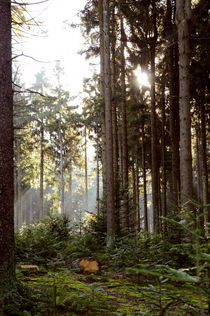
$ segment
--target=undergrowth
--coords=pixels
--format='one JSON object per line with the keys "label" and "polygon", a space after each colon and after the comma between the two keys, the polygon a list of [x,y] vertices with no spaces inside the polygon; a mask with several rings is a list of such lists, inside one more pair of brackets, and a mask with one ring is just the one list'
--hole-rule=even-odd
{"label": "undergrowth", "polygon": [[[133,315],[207,315],[209,306],[209,266],[208,241],[199,228],[200,215],[185,210],[181,218],[171,220],[167,219],[173,227],[172,232],[176,229],[181,231],[183,237],[182,242],[173,236],[165,237],[144,232],[136,236],[128,235],[120,238],[116,238],[115,243],[112,247],[107,249],[105,245],[105,235],[100,232],[96,222],[84,227],[82,231],[70,226],[67,217],[49,216],[39,224],[25,227],[16,233],[16,249],[17,273],[18,279],[30,290],[18,312],[12,304],[5,315]],[[101,265],[101,271],[95,275],[74,274],[70,266],[74,260],[83,257],[89,257],[97,259]],[[20,264],[30,264],[38,265],[38,271],[26,274],[19,268]]]}

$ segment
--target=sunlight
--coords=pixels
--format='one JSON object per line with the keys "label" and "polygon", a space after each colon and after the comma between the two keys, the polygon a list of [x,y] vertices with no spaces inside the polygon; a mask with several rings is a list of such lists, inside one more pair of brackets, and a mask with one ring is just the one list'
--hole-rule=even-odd
{"label": "sunlight", "polygon": [[137,78],[137,80],[140,86],[150,87],[150,83],[148,79],[148,74],[144,71],[142,71],[141,66],[138,66],[134,71],[134,73]]}

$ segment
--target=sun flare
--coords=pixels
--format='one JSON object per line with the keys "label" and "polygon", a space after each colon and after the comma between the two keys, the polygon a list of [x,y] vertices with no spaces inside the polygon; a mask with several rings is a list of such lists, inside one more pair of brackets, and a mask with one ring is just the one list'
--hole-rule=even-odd
{"label": "sun flare", "polygon": [[150,83],[148,78],[148,74],[144,71],[143,72],[140,66],[138,66],[134,71],[134,73],[137,78],[137,80],[140,86],[150,87]]}

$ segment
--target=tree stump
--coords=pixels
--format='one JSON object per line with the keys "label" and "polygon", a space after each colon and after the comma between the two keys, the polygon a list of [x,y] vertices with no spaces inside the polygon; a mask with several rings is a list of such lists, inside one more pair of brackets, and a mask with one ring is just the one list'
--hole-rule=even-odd
{"label": "tree stump", "polygon": [[81,258],[72,262],[72,268],[75,272],[80,273],[89,274],[98,272],[100,270],[100,266],[98,260],[93,258]]}

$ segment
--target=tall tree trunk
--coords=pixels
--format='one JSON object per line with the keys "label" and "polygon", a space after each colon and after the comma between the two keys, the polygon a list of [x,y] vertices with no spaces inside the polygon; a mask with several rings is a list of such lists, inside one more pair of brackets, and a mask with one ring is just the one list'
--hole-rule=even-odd
{"label": "tall tree trunk", "polygon": [[100,178],[99,161],[99,145],[98,140],[97,138],[96,149],[96,196],[97,212],[98,217],[100,214],[100,180],[99,182]]}
{"label": "tall tree trunk", "polygon": [[73,221],[73,197],[72,182],[72,162],[70,163],[69,174],[69,219],[72,223]]}
{"label": "tall tree trunk", "polygon": [[104,33],[103,31],[104,37],[104,86],[105,108],[105,119],[106,141],[106,194],[107,216],[107,246],[111,245],[113,241],[115,224],[114,212],[113,179],[113,150],[112,127],[112,112],[111,97],[110,62],[110,39],[109,34],[110,36],[109,23],[109,0],[103,0],[103,11]]}
{"label": "tall tree trunk", "polygon": [[40,128],[40,138],[41,136],[40,143],[40,206],[39,219],[41,220],[44,216],[43,197],[44,199],[44,150],[43,146],[44,148],[43,142],[44,144],[44,130],[43,121]]}
{"label": "tall tree trunk", "polygon": [[142,116],[142,147],[141,145],[142,153],[142,165],[143,179],[143,183],[144,201],[144,229],[147,231],[149,231],[148,215],[147,200],[147,182],[146,173],[146,169],[145,146],[145,141],[144,120],[144,116]]}
{"label": "tall tree trunk", "polygon": [[29,224],[32,224],[33,222],[33,192],[31,188],[29,193],[30,203],[30,207],[29,220]]}
{"label": "tall tree trunk", "polygon": [[136,205],[137,213],[137,232],[140,232],[141,228],[140,210],[140,205],[139,194],[140,196],[139,187],[139,166],[138,155],[138,151],[137,149],[136,156],[136,199],[137,207]]}
{"label": "tall tree trunk", "polygon": [[172,23],[172,15],[173,17],[172,9],[171,0],[167,0],[167,28],[166,33],[167,31],[169,45],[168,50],[168,62],[169,84],[170,106],[170,134],[171,144],[172,160],[171,158],[172,166],[172,200],[175,208],[178,206],[180,185],[180,181],[179,152],[179,105],[178,98],[179,88],[178,75],[177,77],[178,71],[177,46],[176,41],[176,35],[174,34],[173,27],[176,27]]}
{"label": "tall tree trunk", "polygon": [[202,184],[202,202],[204,206],[204,210],[203,210],[206,215],[204,217],[205,232],[206,236],[209,234],[209,229],[207,223],[210,223],[210,207],[206,205],[209,203],[208,197],[209,199],[208,190],[209,192],[208,179],[208,171],[207,160],[206,131],[205,108],[205,98],[201,98],[201,104],[200,108],[201,114],[201,156]]}
{"label": "tall tree trunk", "polygon": [[61,128],[61,116],[60,114],[59,125],[59,137],[60,153],[60,194],[61,210],[61,214],[65,214],[64,203],[64,183],[63,166],[63,142]]}
{"label": "tall tree trunk", "polygon": [[137,227],[138,223],[137,218],[138,220],[137,213],[137,203],[136,186],[136,171],[135,160],[133,156],[132,163],[132,178],[133,186],[132,184],[133,201],[133,210],[132,223],[133,229],[132,229],[135,234],[137,231]]}
{"label": "tall tree trunk", "polygon": [[114,183],[114,189],[115,205],[116,215],[115,213],[116,225],[116,230],[118,234],[120,233],[119,212],[119,183],[120,185],[119,176],[119,159],[118,136],[118,132],[117,109],[117,100],[116,96],[117,92],[117,88],[116,65],[116,28],[115,7],[115,3],[112,4],[111,17],[111,52],[111,77],[112,99],[112,109],[113,131],[113,161]]}
{"label": "tall tree trunk", "polygon": [[181,186],[181,192],[190,197],[194,196],[193,195],[192,182],[192,164],[191,141],[191,125],[190,102],[190,47],[189,40],[190,36],[189,31],[189,22],[191,18],[191,0],[176,0],[176,22],[178,33],[179,59],[179,91],[180,113],[180,164]]}
{"label": "tall tree trunk", "polygon": [[159,229],[159,163],[158,150],[157,127],[156,109],[155,90],[155,56],[157,36],[156,15],[156,0],[152,0],[152,17],[153,21],[154,35],[151,41],[150,47],[151,55],[151,145],[152,167],[152,193],[153,215],[153,231],[158,233]]}
{"label": "tall tree trunk", "polygon": [[85,129],[85,210],[88,211],[88,174],[87,159],[87,137],[86,126]]}
{"label": "tall tree trunk", "polygon": [[128,155],[127,134],[127,121],[126,100],[126,92],[125,75],[126,77],[125,70],[125,56],[124,49],[125,43],[124,45],[125,39],[124,31],[123,18],[121,14],[121,80],[122,102],[122,129],[121,133],[122,137],[122,180],[123,188],[122,186],[123,192],[123,205],[122,210],[123,216],[125,220],[125,227],[128,231],[129,229],[129,217],[128,196],[128,188],[129,184],[128,175]]}
{"label": "tall tree trunk", "polygon": [[[162,101],[161,99],[162,107],[162,122],[161,149],[162,170],[162,199],[161,212],[161,216],[167,217],[167,212],[166,193],[167,186],[166,171],[166,153],[165,134],[166,119],[165,110],[165,71],[162,76],[162,84],[161,82],[162,90]],[[166,233],[166,225],[165,220],[162,225],[163,229],[163,233]]]}
{"label": "tall tree trunk", "polygon": [[18,138],[16,143],[17,147],[17,225],[19,230],[23,224],[23,215],[22,202],[22,198],[21,181],[21,173],[20,156],[20,141]]}
{"label": "tall tree trunk", "polygon": [[102,144],[102,173],[103,193],[103,198],[105,198],[106,186],[106,148],[105,150],[106,145],[106,141],[105,120],[105,114],[104,93],[104,32],[104,23],[103,4],[103,0],[99,0],[98,3],[98,13],[99,21],[100,41],[100,91],[101,97],[103,101],[101,105],[100,117],[101,121]]}
{"label": "tall tree trunk", "polygon": [[18,229],[18,188],[17,171],[17,164],[14,169],[14,228],[16,232]]}
{"label": "tall tree trunk", "polygon": [[157,135],[156,119],[155,90],[155,45],[154,42],[151,46],[151,72],[152,76],[151,89],[151,144],[152,166],[152,194],[153,216],[153,231],[158,233],[159,229],[159,196],[158,192],[159,184],[159,164],[157,142],[158,142]]}
{"label": "tall tree trunk", "polygon": [[13,157],[13,141],[14,137],[13,130],[13,106],[12,83],[12,70],[11,63],[12,59],[11,54],[11,2],[1,0],[0,3],[0,81],[0,159],[0,225],[0,281],[0,314],[4,315],[3,310],[5,306],[5,298],[12,300],[8,297],[15,291],[15,281],[14,244],[14,202]]}

